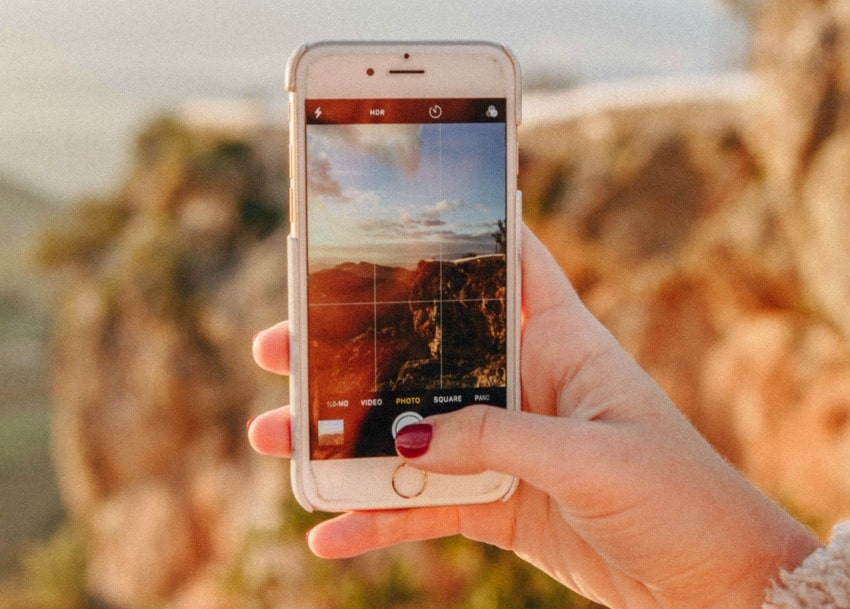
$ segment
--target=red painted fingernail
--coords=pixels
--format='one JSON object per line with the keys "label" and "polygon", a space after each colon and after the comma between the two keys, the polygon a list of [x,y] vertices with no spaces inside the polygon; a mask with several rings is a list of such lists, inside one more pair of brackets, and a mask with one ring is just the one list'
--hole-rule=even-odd
{"label": "red painted fingernail", "polygon": [[412,459],[420,457],[426,453],[430,445],[433,433],[433,429],[431,425],[426,423],[418,423],[405,426],[399,431],[395,439],[395,448],[399,455],[405,458]]}
{"label": "red painted fingernail", "polygon": [[250,417],[246,424],[246,430],[250,430],[250,428],[256,417]]}

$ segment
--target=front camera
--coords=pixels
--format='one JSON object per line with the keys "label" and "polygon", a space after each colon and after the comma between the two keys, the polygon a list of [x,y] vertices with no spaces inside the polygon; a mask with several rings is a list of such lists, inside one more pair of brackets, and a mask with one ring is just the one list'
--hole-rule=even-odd
{"label": "front camera", "polygon": [[408,53],[404,53],[403,57],[404,59],[408,59],[410,58],[410,54]]}
{"label": "front camera", "polygon": [[373,68],[369,68],[366,70],[366,74],[369,76],[373,76],[374,74],[374,70]]}

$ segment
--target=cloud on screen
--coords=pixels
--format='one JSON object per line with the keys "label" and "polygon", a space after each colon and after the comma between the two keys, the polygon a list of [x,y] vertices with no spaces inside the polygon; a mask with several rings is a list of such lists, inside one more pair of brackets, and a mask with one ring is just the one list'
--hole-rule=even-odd
{"label": "cloud on screen", "polygon": [[354,124],[352,125],[335,125],[332,130],[317,130],[311,135],[325,144],[337,148],[347,148],[353,151],[371,156],[386,166],[397,168],[407,175],[414,174],[420,165],[422,142],[420,125],[398,124],[376,125],[368,124],[362,125]]}

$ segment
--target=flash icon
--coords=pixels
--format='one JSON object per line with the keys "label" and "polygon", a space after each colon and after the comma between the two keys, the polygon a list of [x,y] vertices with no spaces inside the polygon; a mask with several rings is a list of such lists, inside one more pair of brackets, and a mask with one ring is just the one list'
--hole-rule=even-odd
{"label": "flash icon", "polygon": [[320,105],[319,107],[317,107],[314,113],[316,119],[318,120],[322,113]]}

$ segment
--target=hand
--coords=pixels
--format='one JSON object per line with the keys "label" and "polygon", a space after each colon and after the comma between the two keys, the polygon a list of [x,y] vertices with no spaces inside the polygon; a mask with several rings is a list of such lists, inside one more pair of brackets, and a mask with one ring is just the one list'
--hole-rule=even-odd
{"label": "hand", "polygon": [[[423,421],[432,431],[416,438],[400,432],[396,445],[425,440],[424,454],[408,461],[425,470],[466,475],[488,469],[516,475],[522,482],[510,501],[484,505],[348,513],[319,524],[307,536],[311,550],[321,557],[347,557],[398,543],[458,534],[512,551],[586,597],[611,607],[760,607],[768,583],[783,568],[794,568],[819,545],[808,531],[750,485],[710,448],[657,386],[583,306],[556,262],[527,228],[523,236],[523,327],[521,364],[523,413],[476,405]],[[248,431],[253,447],[261,453],[289,457],[290,450],[288,406],[255,418]],[[254,357],[261,367],[284,375],[289,372],[288,323],[283,322],[259,334],[254,343]]]}

